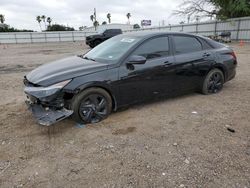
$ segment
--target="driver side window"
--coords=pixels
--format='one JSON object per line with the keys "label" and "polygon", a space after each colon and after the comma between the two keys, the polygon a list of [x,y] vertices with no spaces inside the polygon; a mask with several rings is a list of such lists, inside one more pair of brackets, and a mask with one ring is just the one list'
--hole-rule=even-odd
{"label": "driver side window", "polygon": [[169,42],[168,37],[164,37],[166,36],[162,37],[155,38],[148,40],[141,45],[134,51],[132,55],[136,55],[143,56],[148,60],[148,59],[152,59],[161,57],[168,56],[169,54]]}

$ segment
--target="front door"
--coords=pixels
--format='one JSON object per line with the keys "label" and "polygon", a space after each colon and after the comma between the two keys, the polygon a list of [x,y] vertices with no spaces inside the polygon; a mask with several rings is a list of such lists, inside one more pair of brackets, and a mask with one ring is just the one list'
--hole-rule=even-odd
{"label": "front door", "polygon": [[[155,96],[163,95],[167,92],[172,92],[172,84],[174,73],[174,68],[173,70],[174,62],[174,58],[171,54],[169,43],[169,36],[162,36],[147,40],[138,47],[131,54],[120,67],[119,72],[119,77],[120,79],[119,84],[121,103],[124,104],[129,104],[137,102],[154,97]],[[141,64],[135,65],[128,64],[128,58],[133,55],[144,56],[147,60],[145,64]]]}

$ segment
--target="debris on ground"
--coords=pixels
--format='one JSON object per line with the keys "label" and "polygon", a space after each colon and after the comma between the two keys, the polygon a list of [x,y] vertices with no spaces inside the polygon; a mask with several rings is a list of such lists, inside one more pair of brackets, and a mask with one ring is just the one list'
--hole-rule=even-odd
{"label": "debris on ground", "polygon": [[196,111],[192,111],[192,114],[198,114],[198,112]]}
{"label": "debris on ground", "polygon": [[177,143],[173,143],[173,146],[177,146],[178,144]]}
{"label": "debris on ground", "polygon": [[6,161],[8,162],[0,162],[0,174],[3,174],[5,170],[7,170],[11,165],[10,161]]}
{"label": "debris on ground", "polygon": [[230,125],[226,125],[227,130],[233,133],[235,133],[235,130],[233,128],[232,129]]}
{"label": "debris on ground", "polygon": [[190,164],[190,161],[187,159],[186,158],[184,162],[187,164]]}
{"label": "debris on ground", "polygon": [[84,124],[76,123],[75,127],[76,126],[78,128],[85,128],[85,125]]}
{"label": "debris on ground", "polygon": [[250,147],[248,147],[246,151],[246,154],[249,155],[250,155]]}

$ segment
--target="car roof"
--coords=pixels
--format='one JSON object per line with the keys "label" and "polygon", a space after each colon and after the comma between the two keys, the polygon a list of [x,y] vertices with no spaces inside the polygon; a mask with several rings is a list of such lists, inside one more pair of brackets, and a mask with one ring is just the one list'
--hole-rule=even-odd
{"label": "car roof", "polygon": [[198,36],[193,34],[188,33],[178,32],[170,32],[154,31],[136,31],[134,32],[127,32],[123,34],[123,36],[130,37],[146,38],[151,37],[167,34],[179,34],[191,36]]}

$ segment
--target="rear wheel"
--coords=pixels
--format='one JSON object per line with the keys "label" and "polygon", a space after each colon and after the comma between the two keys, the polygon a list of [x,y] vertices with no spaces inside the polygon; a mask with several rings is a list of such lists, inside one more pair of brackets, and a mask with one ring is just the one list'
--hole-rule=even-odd
{"label": "rear wheel", "polygon": [[112,100],[109,94],[104,90],[100,88],[89,88],[80,93],[73,98],[72,102],[71,107],[74,112],[72,118],[78,122],[83,123],[95,123],[99,122],[108,117],[108,116],[111,112],[112,108]]}
{"label": "rear wheel", "polygon": [[211,70],[207,75],[203,83],[202,89],[202,93],[208,95],[208,94],[212,94],[220,92],[222,90],[224,82],[224,75],[222,71],[216,68],[216,69]]}

